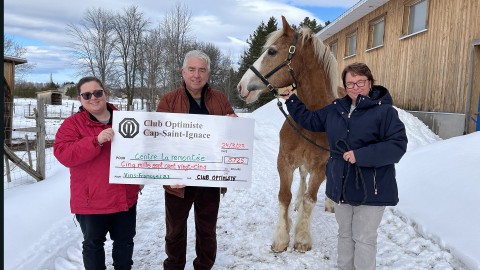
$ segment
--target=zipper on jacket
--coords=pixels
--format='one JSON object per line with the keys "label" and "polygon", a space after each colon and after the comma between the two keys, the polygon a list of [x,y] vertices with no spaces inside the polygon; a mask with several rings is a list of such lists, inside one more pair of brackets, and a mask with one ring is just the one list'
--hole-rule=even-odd
{"label": "zipper on jacket", "polygon": [[356,107],[356,106],[352,109],[351,107],[348,113],[347,117],[350,118],[352,113],[353,113],[354,110],[355,112]]}
{"label": "zipper on jacket", "polygon": [[355,111],[355,110],[358,106],[360,104],[361,100],[365,99],[364,98],[360,98],[358,101],[358,103],[356,104],[354,109],[350,111],[349,110],[348,117],[349,118],[350,118],[353,111]]}
{"label": "zipper on jacket", "polygon": [[374,194],[377,195],[378,195],[378,192],[376,180],[376,169],[374,168],[373,178],[374,186]]}
{"label": "zipper on jacket", "polygon": [[347,118],[350,118],[352,113],[353,113],[354,109],[355,111],[356,105],[355,108],[354,106],[352,110],[352,105],[348,112]]}

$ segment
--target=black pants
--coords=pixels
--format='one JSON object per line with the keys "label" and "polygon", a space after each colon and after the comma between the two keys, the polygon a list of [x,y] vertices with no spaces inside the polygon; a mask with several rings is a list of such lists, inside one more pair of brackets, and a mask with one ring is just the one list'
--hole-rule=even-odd
{"label": "black pants", "polygon": [[197,257],[193,261],[194,270],[208,270],[213,267],[216,257],[217,246],[216,233],[216,224],[218,215],[220,196],[220,189],[208,187],[186,187],[184,199],[165,192],[166,226],[166,235],[165,239],[167,259],[165,260],[163,265],[165,270],[171,270],[184,269],[186,264],[187,234],[187,221],[191,207],[194,205],[196,240],[196,244],[195,248]]}
{"label": "black pants", "polygon": [[80,225],[84,238],[82,245],[83,249],[82,253],[83,257],[84,266],[86,270],[102,270],[106,269],[104,244],[106,240],[107,233],[110,233],[110,237],[113,242],[112,253],[113,265],[116,270],[132,269],[133,262],[132,258],[134,246],[134,237],[136,233],[136,203],[128,211],[109,214],[76,214],[76,218]]}

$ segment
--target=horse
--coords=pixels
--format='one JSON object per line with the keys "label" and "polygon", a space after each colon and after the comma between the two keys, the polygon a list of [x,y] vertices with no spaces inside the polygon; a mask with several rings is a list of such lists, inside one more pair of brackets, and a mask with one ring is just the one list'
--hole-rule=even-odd
{"label": "horse", "polygon": [[[329,104],[338,96],[337,81],[337,62],[330,50],[310,29],[305,27],[296,32],[282,15],[283,28],[273,32],[269,35],[264,46],[264,52],[244,74],[238,84],[237,89],[239,96],[248,104],[256,101],[263,93],[272,92],[278,97],[280,89],[288,87],[296,89],[298,97],[304,102],[309,110],[316,110]],[[284,252],[288,247],[290,239],[289,233],[291,225],[291,220],[289,216],[289,208],[292,197],[291,190],[294,170],[299,169],[300,181],[295,201],[295,209],[298,213],[294,234],[294,251],[303,252],[311,250],[312,244],[312,239],[310,231],[310,220],[312,211],[317,201],[317,195],[319,187],[325,178],[325,166],[329,157],[328,148],[320,149],[311,144],[328,147],[328,143],[325,133],[307,131],[296,124],[291,117],[285,113],[286,119],[279,133],[279,150],[277,158],[277,167],[280,179],[280,186],[278,194],[279,207],[278,218],[273,241],[271,248],[273,252]],[[326,198],[325,211],[333,212],[333,202]],[[277,105],[283,109],[280,100]]]}

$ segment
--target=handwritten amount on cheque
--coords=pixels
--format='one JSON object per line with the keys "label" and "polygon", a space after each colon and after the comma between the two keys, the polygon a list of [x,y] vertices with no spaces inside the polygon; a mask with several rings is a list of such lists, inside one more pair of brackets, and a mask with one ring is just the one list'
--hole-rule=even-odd
{"label": "handwritten amount on cheque", "polygon": [[[207,165],[202,163],[214,163],[237,164],[248,164],[248,158],[244,157],[224,156],[222,161],[216,162],[207,162],[205,156],[193,154],[191,155],[167,155],[163,154],[135,154],[133,159],[129,161],[125,161],[125,157],[121,156],[116,157],[117,160],[121,160],[119,168],[159,169],[178,170],[207,170]],[[193,162],[193,164],[183,164],[183,162]]]}

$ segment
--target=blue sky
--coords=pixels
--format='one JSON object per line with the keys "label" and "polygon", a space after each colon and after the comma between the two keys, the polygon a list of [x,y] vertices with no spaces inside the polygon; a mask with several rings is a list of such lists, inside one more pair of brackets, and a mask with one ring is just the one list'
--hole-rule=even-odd
{"label": "blue sky", "polygon": [[[124,8],[136,5],[155,26],[163,19],[165,13],[172,9],[177,2],[140,0],[135,1],[121,0],[104,0],[100,1],[90,0],[77,1],[51,0],[4,0],[4,33],[15,40],[21,45],[27,48],[26,60],[36,66],[31,73],[22,79],[27,81],[40,82],[49,82],[51,73],[54,82],[61,84],[68,81],[77,82],[80,77],[72,66],[73,59],[68,45],[70,37],[66,33],[66,26],[70,23],[77,24],[87,9],[100,7],[112,11],[119,12]],[[192,20],[192,31],[189,33],[199,41],[215,43],[226,55],[230,55],[236,60],[247,47],[246,41],[262,21],[266,22],[272,15],[280,23],[282,14],[286,17],[289,23],[298,25],[305,17],[315,18],[318,22],[333,21],[348,9],[358,2],[358,0],[344,1],[316,0],[254,0],[250,1],[238,0],[230,0],[220,1],[212,0],[200,1],[186,0],[182,2],[191,10]]]}

